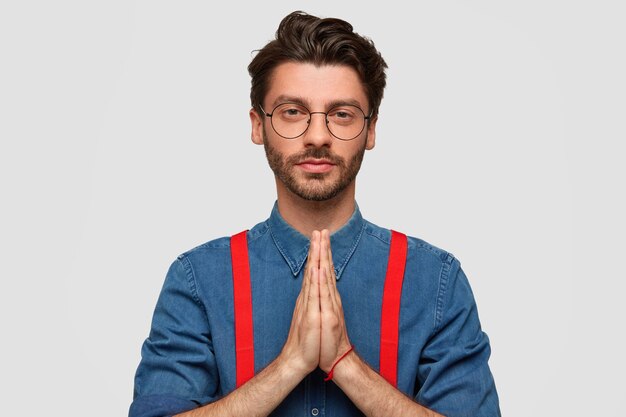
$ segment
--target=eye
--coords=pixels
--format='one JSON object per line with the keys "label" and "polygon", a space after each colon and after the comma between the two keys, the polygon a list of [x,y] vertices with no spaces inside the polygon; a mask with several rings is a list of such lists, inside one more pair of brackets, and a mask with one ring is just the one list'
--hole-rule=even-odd
{"label": "eye", "polygon": [[274,114],[281,119],[285,121],[299,121],[303,119],[308,119],[308,111],[302,106],[296,104],[290,103],[286,103],[281,105],[280,105],[275,109]]}
{"label": "eye", "polygon": [[352,109],[351,106],[344,106],[332,109],[328,113],[329,120],[335,123],[340,124],[348,124],[353,122],[358,119],[357,114],[358,114],[356,109]]}

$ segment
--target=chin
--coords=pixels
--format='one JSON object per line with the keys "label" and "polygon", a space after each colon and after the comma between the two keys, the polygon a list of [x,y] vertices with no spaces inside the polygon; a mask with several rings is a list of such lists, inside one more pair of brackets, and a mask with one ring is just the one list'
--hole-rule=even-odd
{"label": "chin", "polygon": [[303,185],[296,187],[288,187],[291,192],[296,195],[305,200],[310,201],[315,201],[319,202],[324,201],[328,201],[334,198],[345,190],[346,187],[338,187],[338,184],[330,184],[325,186],[319,187],[314,187]]}

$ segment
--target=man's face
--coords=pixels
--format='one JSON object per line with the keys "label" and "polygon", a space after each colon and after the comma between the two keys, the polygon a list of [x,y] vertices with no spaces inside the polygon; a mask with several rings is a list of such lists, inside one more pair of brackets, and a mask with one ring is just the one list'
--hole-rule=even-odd
{"label": "man's face", "polygon": [[[252,136],[253,142],[264,145],[268,162],[276,177],[280,193],[282,187],[305,200],[322,201],[331,199],[350,187],[354,188],[354,181],[360,168],[365,150],[374,148],[375,140],[375,120],[365,127],[356,138],[346,141],[335,138],[326,127],[324,114],[312,114],[310,124],[304,134],[294,139],[286,139],[278,135],[272,127],[270,119],[251,110],[250,115],[252,122]],[[316,67],[311,64],[287,62],[276,67],[270,82],[270,87],[262,105],[267,112],[271,112],[279,104],[286,102],[300,102],[312,112],[326,112],[336,103],[353,103],[369,114],[368,100],[357,73],[349,66],[326,66]]]}

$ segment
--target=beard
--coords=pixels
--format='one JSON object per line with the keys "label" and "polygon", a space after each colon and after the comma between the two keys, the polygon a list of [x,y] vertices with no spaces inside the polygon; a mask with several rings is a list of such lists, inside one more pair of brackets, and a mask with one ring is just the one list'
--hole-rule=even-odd
{"label": "beard", "polygon": [[[346,189],[355,179],[359,171],[365,152],[365,145],[347,162],[342,158],[332,153],[327,147],[307,148],[303,152],[286,157],[270,144],[264,129],[263,128],[264,145],[266,156],[269,164],[276,177],[283,183],[288,190],[305,200],[314,201],[324,201],[332,199]],[[326,159],[336,166],[332,169],[339,172],[339,177],[335,179],[328,178],[329,173],[309,173],[300,171],[295,165],[309,158]]]}

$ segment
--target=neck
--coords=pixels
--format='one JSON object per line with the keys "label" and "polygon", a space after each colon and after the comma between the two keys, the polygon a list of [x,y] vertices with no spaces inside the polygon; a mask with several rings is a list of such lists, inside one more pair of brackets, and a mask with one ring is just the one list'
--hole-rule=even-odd
{"label": "neck", "polygon": [[327,229],[331,234],[342,227],[351,217],[355,208],[355,184],[354,182],[341,193],[329,200],[321,201],[315,201],[305,200],[278,184],[278,209],[283,219],[295,229],[304,235],[308,237],[312,236],[312,231]]}

